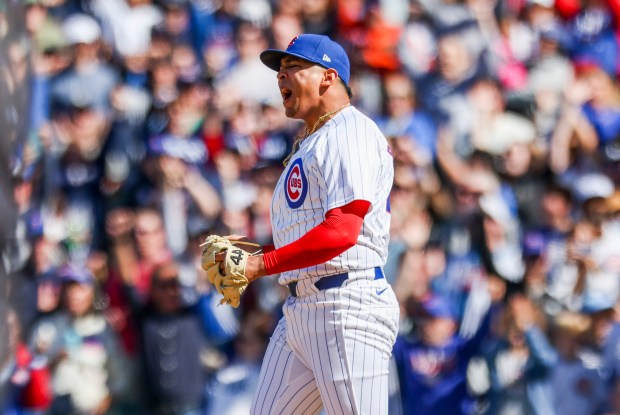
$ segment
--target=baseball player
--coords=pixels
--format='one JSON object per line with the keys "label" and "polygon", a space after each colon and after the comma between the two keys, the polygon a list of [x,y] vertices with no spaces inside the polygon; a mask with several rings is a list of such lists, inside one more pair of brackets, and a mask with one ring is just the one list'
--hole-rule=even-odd
{"label": "baseball player", "polygon": [[386,262],[390,219],[389,195],[393,179],[393,161],[385,138],[374,123],[350,104],[350,63],[343,48],[326,36],[304,34],[294,38],[285,51],[265,50],[260,57],[263,63],[276,72],[286,116],[305,121],[305,132],[296,139],[285,169],[276,186],[271,207],[274,246],[263,247],[263,255],[250,255],[230,244],[230,238],[215,237],[207,240],[202,262],[209,279],[224,296],[224,301],[236,306],[246,284],[265,275],[280,274],[279,283],[289,287],[290,294],[283,307],[283,316],[276,328],[265,355],[251,413],[255,415],[282,414],[317,414],[324,408],[329,415],[361,414],[380,415],[388,412],[388,364],[397,332],[399,309],[394,293],[384,277],[382,267]]}

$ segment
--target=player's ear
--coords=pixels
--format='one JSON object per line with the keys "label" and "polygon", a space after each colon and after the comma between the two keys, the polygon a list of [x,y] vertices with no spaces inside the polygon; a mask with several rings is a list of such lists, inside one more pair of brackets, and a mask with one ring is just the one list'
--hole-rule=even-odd
{"label": "player's ear", "polygon": [[337,82],[338,78],[338,73],[335,69],[329,68],[324,71],[321,85],[324,86],[329,86]]}

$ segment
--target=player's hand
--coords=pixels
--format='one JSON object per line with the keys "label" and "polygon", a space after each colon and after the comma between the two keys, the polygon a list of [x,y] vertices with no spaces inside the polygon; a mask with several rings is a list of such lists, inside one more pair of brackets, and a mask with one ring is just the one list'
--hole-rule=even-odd
{"label": "player's hand", "polygon": [[[257,279],[266,275],[264,260],[262,255],[257,255],[260,251],[260,249],[255,242],[251,242],[245,235],[239,235],[234,234],[226,236],[226,238],[232,241],[236,242],[236,246],[243,249],[248,252],[252,253],[254,256],[249,256],[246,266],[246,276],[250,283]],[[225,257],[221,260],[225,262]],[[219,265],[221,270],[223,265]]]}
{"label": "player's hand", "polygon": [[[225,264],[227,251],[223,251],[215,254],[215,261],[219,263],[220,272],[225,275]],[[233,234],[225,236],[223,237],[233,242],[250,242],[246,236]],[[248,245],[242,244],[238,244],[239,247],[244,250],[250,252],[248,248],[247,250]]]}
{"label": "player's hand", "polygon": [[228,251],[221,251],[223,252],[216,253],[215,256],[215,261],[219,263],[219,267],[220,271],[223,275],[226,275],[225,268],[225,263],[227,252]]}
{"label": "player's hand", "polygon": [[[246,265],[246,271],[245,275],[250,283],[259,278],[266,275],[265,270],[264,263],[262,255],[260,256],[252,256],[248,257]],[[227,251],[223,251],[215,254],[215,261],[219,263],[219,269],[222,274],[226,275],[225,265],[226,259]],[[238,246],[241,248],[243,246]]]}
{"label": "player's hand", "polygon": [[241,235],[234,234],[225,236],[224,237],[232,242],[235,242],[237,246],[238,246],[246,251],[251,252],[252,252],[258,249],[257,244],[256,244],[248,239],[247,236]]}
{"label": "player's hand", "polygon": [[[207,279],[223,297],[220,304],[226,303],[231,305],[236,308],[240,305],[240,298],[249,283],[258,276],[255,271],[257,260],[250,260],[254,255],[245,250],[240,248],[239,245],[251,246],[254,248],[258,248],[257,244],[242,241],[240,236],[233,235],[229,238],[216,235],[210,235],[201,246],[204,246],[201,262],[201,266],[207,273]],[[251,263],[248,269],[248,263]]]}

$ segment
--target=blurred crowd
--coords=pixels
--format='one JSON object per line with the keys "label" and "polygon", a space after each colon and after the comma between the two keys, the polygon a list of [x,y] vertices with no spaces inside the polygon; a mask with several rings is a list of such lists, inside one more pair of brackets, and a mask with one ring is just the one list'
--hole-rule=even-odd
{"label": "blurred crowd", "polygon": [[13,206],[17,213],[2,256],[8,275],[0,290],[0,339],[9,339],[0,348],[0,411],[4,414],[74,414],[235,415],[248,413],[264,351],[288,292],[271,276],[250,285],[239,309],[218,305],[220,297],[203,279],[200,244],[208,234],[239,234],[265,245],[271,242],[269,211],[273,189],[300,124],[285,117],[274,73],[259,62],[259,52],[269,47],[284,49],[297,33],[323,33],[340,42],[351,56],[353,103],[381,126],[394,154],[395,178],[391,196],[391,243],[385,272],[401,303],[400,335],[394,348],[389,414],[620,415],[620,54],[620,1],[607,0],[0,0],[0,89],[4,124],[14,128],[0,133],[9,153]]}

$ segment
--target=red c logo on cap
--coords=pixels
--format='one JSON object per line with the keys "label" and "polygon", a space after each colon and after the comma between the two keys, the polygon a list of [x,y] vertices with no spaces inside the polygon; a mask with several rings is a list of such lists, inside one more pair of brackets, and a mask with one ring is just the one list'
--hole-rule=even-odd
{"label": "red c logo on cap", "polygon": [[300,36],[295,36],[290,42],[287,47],[287,48],[291,47],[298,38]]}

